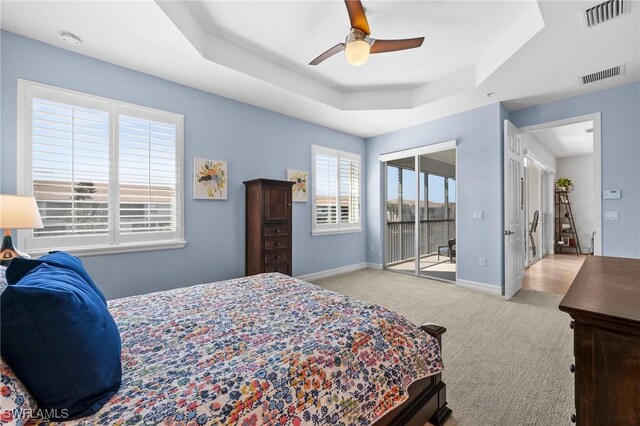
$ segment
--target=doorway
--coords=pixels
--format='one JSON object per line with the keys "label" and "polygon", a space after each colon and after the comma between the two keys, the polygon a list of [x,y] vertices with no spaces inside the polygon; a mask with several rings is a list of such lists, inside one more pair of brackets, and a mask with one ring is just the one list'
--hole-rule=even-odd
{"label": "doorway", "polygon": [[457,193],[455,140],[408,151],[382,155],[381,159],[385,184],[383,189],[384,211],[384,266],[387,270],[421,276],[443,281],[456,282],[456,203]]}
{"label": "doorway", "polygon": [[[505,296],[513,295],[521,288],[563,294],[567,291],[581,266],[587,254],[601,254],[601,167],[600,114],[592,114],[518,129],[509,123],[505,127],[505,137],[517,138],[522,146],[522,164],[521,185],[514,185],[514,198],[521,200],[517,204],[508,200],[505,193],[505,219],[507,214],[521,218],[524,225],[523,244],[510,250],[505,246]],[[515,248],[522,249],[524,256],[520,282],[510,281],[508,277],[516,277],[518,272],[507,270],[507,259],[513,259]],[[576,186],[565,191],[555,183],[560,178],[570,178]],[[505,220],[505,234],[509,229]],[[508,178],[505,169],[505,183]]]}
{"label": "doorway", "polygon": [[554,207],[553,202],[549,197],[554,179],[554,170],[548,166],[536,160],[529,149],[525,149],[524,168],[525,166],[524,179],[525,202],[524,211],[526,228],[525,249],[525,269],[529,268],[549,254],[553,253],[553,233]]}

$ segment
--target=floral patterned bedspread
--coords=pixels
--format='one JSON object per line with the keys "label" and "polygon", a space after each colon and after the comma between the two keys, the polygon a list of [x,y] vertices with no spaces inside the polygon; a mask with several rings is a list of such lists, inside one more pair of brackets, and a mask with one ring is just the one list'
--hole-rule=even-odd
{"label": "floral patterned bedspread", "polygon": [[368,425],[407,399],[407,387],[415,380],[442,372],[443,366],[437,341],[405,318],[380,306],[364,303],[282,274],[265,274],[249,277],[110,301],[110,309],[119,327],[123,343],[123,381],[121,389],[96,415],[63,424],[68,425],[302,425]]}

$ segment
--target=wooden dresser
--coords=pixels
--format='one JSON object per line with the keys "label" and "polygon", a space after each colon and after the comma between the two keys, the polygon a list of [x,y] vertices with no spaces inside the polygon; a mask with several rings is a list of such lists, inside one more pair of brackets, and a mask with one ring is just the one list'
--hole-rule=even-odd
{"label": "wooden dresser", "polygon": [[288,275],[292,275],[292,188],[293,182],[265,179],[256,179],[245,182],[246,198],[246,275],[253,275],[268,272],[279,272]]}
{"label": "wooden dresser", "polygon": [[575,363],[569,368],[575,375],[575,414],[571,416],[573,421],[582,426],[635,426],[640,425],[640,260],[594,256],[588,256],[572,285],[561,302],[559,308],[570,314],[573,319],[570,324],[574,331],[574,349]]}

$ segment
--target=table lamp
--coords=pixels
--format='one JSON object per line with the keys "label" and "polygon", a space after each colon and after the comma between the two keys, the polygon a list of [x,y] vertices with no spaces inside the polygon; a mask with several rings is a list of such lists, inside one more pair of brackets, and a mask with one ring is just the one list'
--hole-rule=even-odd
{"label": "table lamp", "polygon": [[0,194],[0,229],[5,229],[5,233],[0,248],[0,264],[7,265],[13,258],[18,257],[30,258],[30,256],[19,251],[13,245],[11,233],[11,229],[36,229],[43,228],[43,225],[35,198],[31,196],[23,196]]}

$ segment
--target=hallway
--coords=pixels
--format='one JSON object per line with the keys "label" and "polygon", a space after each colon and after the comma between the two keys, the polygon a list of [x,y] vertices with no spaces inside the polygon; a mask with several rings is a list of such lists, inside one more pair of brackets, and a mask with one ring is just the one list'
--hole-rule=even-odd
{"label": "hallway", "polygon": [[585,255],[578,256],[569,254],[553,254],[545,257],[526,270],[522,284],[522,288],[532,290],[564,295],[570,286],[586,258]]}

